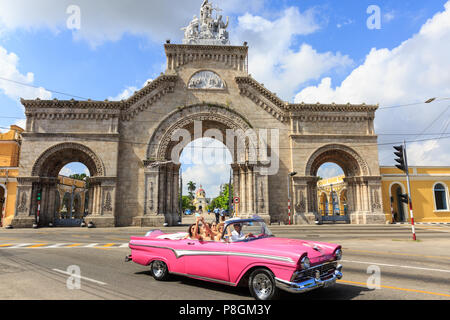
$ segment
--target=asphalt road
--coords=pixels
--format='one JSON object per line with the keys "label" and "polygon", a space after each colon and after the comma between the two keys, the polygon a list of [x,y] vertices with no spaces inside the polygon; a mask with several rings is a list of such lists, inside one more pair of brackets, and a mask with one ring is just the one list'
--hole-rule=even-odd
{"label": "asphalt road", "polygon": [[[139,228],[96,229],[77,228],[73,229],[0,230],[0,300],[40,299],[87,300],[105,299],[134,300],[138,299],[155,300],[253,300],[246,288],[237,288],[181,277],[172,277],[168,282],[157,282],[151,276],[147,267],[124,261],[124,257],[131,251],[126,247],[130,235],[143,235],[148,230]],[[365,226],[345,225],[301,226],[274,226],[269,227],[278,237],[297,238],[337,243],[343,246],[344,256],[342,261],[344,277],[333,287],[298,295],[283,293],[282,299],[293,300],[430,300],[450,300],[450,226],[417,226],[417,242],[411,241],[411,231],[408,225]],[[71,284],[69,266],[77,266],[81,272],[80,289],[68,289],[67,283]],[[165,229],[171,231],[186,230],[185,226]],[[374,270],[380,272],[379,282],[374,281]]]}

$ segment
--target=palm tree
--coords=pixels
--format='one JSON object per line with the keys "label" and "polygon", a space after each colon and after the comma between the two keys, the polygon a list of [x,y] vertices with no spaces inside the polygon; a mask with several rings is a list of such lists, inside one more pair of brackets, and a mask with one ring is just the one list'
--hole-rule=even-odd
{"label": "palm tree", "polygon": [[196,189],[196,183],[195,183],[191,181],[190,180],[187,184],[189,193],[189,197],[192,201],[194,199],[194,195],[193,193]]}

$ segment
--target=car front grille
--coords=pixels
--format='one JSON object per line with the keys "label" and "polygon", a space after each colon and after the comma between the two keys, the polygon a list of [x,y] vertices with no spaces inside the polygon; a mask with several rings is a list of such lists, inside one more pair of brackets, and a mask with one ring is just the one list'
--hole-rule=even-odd
{"label": "car front grille", "polygon": [[294,275],[293,280],[294,282],[298,282],[306,280],[310,278],[315,278],[316,276],[316,272],[319,271],[320,273],[320,279],[325,280],[332,277],[337,267],[337,262],[330,262],[332,263],[327,263],[316,266],[315,266],[308,268],[310,269],[297,271]]}

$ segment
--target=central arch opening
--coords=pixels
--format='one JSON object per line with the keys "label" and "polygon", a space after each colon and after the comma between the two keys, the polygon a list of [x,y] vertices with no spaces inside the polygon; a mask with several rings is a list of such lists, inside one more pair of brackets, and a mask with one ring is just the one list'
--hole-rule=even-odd
{"label": "central arch opening", "polygon": [[76,220],[81,220],[88,214],[89,192],[89,181],[90,173],[88,168],[82,162],[71,162],[63,167],[58,174],[58,182],[56,187],[55,204],[55,212],[54,214],[57,225],[63,219],[66,224],[72,222],[77,224]]}
{"label": "central arch opening", "polygon": [[344,181],[345,176],[344,171],[340,166],[332,162],[326,162],[320,166],[317,172],[318,181],[317,186],[319,209],[319,213],[324,221],[329,219],[333,220],[340,216],[345,216],[347,212],[346,184]]}
{"label": "central arch opening", "polygon": [[373,191],[373,198],[375,203],[378,195],[375,190],[368,190],[365,176],[370,175],[368,167],[363,159],[353,149],[343,145],[326,145],[316,150],[311,156],[306,167],[306,175],[313,177],[311,187],[312,201],[311,210],[313,210],[319,222],[341,222],[350,223],[352,217],[351,214],[370,210],[368,201],[369,197],[368,193]]}
{"label": "central arch opening", "polygon": [[231,209],[229,204],[231,165],[233,163],[232,154],[225,144],[217,139],[207,137],[197,139],[188,144],[183,150],[180,157],[181,169],[181,178],[180,182],[181,186],[181,209],[183,220],[190,222],[197,212],[211,220],[219,220],[220,216],[231,215]]}
{"label": "central arch opening", "polygon": [[40,226],[52,225],[57,226],[80,226],[85,216],[101,212],[101,183],[92,180],[105,175],[105,170],[103,164],[92,150],[83,145],[75,143],[62,143],[49,148],[38,158],[33,167],[32,175],[40,178],[33,185],[33,195],[31,212],[35,214]]}

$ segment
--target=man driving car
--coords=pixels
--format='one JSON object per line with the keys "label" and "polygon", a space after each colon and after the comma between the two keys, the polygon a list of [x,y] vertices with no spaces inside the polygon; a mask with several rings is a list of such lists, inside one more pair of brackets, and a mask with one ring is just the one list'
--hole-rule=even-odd
{"label": "man driving car", "polygon": [[231,233],[231,241],[238,241],[247,239],[249,237],[253,237],[253,234],[249,233],[248,235],[245,235],[242,230],[242,224],[238,223],[234,224],[233,225],[234,230]]}

